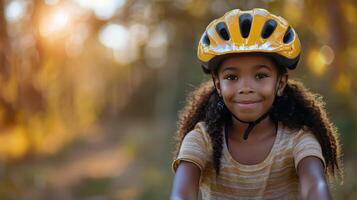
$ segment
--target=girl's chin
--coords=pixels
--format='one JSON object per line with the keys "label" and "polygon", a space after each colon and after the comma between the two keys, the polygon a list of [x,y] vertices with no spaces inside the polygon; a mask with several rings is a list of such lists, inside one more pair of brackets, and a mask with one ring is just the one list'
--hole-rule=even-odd
{"label": "girl's chin", "polygon": [[264,114],[265,113],[256,113],[248,112],[250,113],[242,112],[239,112],[235,113],[235,116],[239,118],[240,120],[249,122],[254,121],[256,120]]}

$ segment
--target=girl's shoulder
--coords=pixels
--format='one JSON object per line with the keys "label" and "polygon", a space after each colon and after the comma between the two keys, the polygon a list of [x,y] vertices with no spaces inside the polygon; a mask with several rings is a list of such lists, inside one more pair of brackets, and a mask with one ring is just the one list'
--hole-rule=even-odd
{"label": "girl's shoulder", "polygon": [[322,153],[322,149],[320,143],[315,135],[308,127],[304,126],[300,128],[290,128],[287,126],[282,126],[281,133],[281,139],[279,143],[280,155],[287,153],[286,155],[293,155],[296,169],[299,162],[302,158],[308,156],[315,156],[321,159],[325,166],[325,161]]}
{"label": "girl's shoulder", "polygon": [[210,138],[209,134],[207,130],[208,129],[207,126],[206,122],[202,121],[200,121],[195,124],[197,125],[195,125],[193,130],[189,133],[187,134],[194,134],[198,136],[199,137],[207,143],[209,144],[210,142]]}
{"label": "girl's shoulder", "polygon": [[283,126],[282,129],[282,135],[283,139],[288,140],[289,140],[295,145],[303,140],[311,140],[318,141],[313,133],[308,127],[304,126],[300,128],[291,128],[287,126]]}
{"label": "girl's shoulder", "polygon": [[198,121],[194,127],[194,130],[198,131],[202,133],[207,134],[207,126],[206,122],[202,121],[199,121],[199,123]]}

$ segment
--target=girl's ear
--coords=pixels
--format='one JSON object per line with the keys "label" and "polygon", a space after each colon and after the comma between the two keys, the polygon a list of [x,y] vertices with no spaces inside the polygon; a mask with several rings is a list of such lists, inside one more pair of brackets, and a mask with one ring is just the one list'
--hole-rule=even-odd
{"label": "girl's ear", "polygon": [[279,86],[277,94],[279,96],[281,96],[285,87],[286,87],[288,80],[288,73],[284,73],[281,78],[279,84]]}
{"label": "girl's ear", "polygon": [[221,95],[222,97],[221,93],[220,84],[218,75],[215,73],[210,74],[212,75],[213,82],[220,97]]}

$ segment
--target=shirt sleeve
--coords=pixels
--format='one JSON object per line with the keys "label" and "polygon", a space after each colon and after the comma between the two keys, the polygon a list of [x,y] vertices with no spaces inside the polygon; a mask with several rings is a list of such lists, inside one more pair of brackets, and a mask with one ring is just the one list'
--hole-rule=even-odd
{"label": "shirt sleeve", "polygon": [[172,165],[172,169],[174,173],[175,172],[181,161],[187,161],[195,164],[199,167],[201,171],[203,170],[209,158],[209,151],[207,137],[205,137],[204,133],[202,130],[195,128],[195,129],[186,134],[181,144],[181,145],[177,158],[173,161]]}
{"label": "shirt sleeve", "polygon": [[325,160],[322,154],[322,150],[320,144],[316,138],[311,132],[302,130],[298,133],[296,140],[296,141],[293,152],[294,158],[295,169],[297,169],[299,162],[304,158],[310,156],[314,156],[318,158],[322,161],[324,167],[326,167]]}

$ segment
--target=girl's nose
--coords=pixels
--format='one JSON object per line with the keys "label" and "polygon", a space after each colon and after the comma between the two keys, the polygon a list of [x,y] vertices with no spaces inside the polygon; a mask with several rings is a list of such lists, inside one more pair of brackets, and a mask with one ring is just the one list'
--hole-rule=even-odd
{"label": "girl's nose", "polygon": [[243,87],[239,89],[239,94],[247,94],[255,92],[249,87]]}
{"label": "girl's nose", "polygon": [[245,79],[246,80],[241,80],[241,82],[238,87],[239,87],[238,92],[239,90],[239,94],[246,94],[253,93],[254,91],[251,86],[250,81]]}

